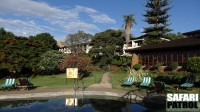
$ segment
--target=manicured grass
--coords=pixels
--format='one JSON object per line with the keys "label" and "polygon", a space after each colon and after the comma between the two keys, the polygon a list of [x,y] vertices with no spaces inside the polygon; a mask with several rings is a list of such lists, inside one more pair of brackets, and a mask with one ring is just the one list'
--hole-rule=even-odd
{"label": "manicured grass", "polygon": [[121,86],[123,80],[127,77],[128,77],[127,73],[125,72],[119,71],[121,72],[112,72],[112,76],[111,80],[112,86],[113,89],[117,89],[128,90],[128,91],[132,90],[136,90],[137,88],[135,85],[124,87]]}
{"label": "manicured grass", "polygon": [[176,89],[175,89],[171,87],[172,88],[167,89],[167,92],[174,93],[200,93],[200,88],[199,87],[185,88],[187,89],[179,88],[178,92]]}
{"label": "manicured grass", "polygon": [[[121,86],[122,81],[127,77],[128,77],[127,73],[125,72],[112,72],[112,77],[111,81],[113,89],[114,89],[128,90],[129,91],[138,89],[135,85],[124,87]],[[198,87],[194,87],[186,89],[182,89],[181,87],[178,91],[175,90],[177,89],[175,89],[171,87],[172,88],[167,88],[167,92],[176,93],[200,93],[200,88]],[[141,91],[145,91],[145,89],[141,89]]]}
{"label": "manicured grass", "polygon": [[[52,75],[48,75],[40,76],[42,75],[33,76],[29,77],[30,81],[38,88],[49,88],[66,87],[74,87],[74,79],[67,79],[67,82],[66,79],[66,74],[64,73],[62,74]],[[82,82],[84,82],[84,84],[86,87],[94,83],[99,83],[101,80],[103,73],[105,73],[105,71],[94,71],[90,73],[88,77],[83,78],[82,80],[78,80],[78,86],[81,87],[82,87]],[[0,81],[0,85],[4,84],[5,79],[1,79]],[[17,78],[16,83],[18,83],[18,79]]]}

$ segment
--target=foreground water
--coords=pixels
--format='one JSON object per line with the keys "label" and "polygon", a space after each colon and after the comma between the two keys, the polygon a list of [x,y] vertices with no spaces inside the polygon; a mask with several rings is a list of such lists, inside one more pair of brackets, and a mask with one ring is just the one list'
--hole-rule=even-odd
{"label": "foreground water", "polygon": [[53,98],[53,99],[33,100],[28,100],[8,101],[0,101],[0,112],[135,112],[156,111],[139,104],[133,103],[129,103],[125,101],[120,100],[100,99],[89,98],[82,100],[84,99],[74,99],[66,98],[68,99],[62,98]]}

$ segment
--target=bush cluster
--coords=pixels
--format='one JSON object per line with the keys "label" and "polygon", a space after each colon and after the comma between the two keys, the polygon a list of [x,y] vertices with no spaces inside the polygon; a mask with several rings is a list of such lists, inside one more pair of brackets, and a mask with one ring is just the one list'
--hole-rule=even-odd
{"label": "bush cluster", "polygon": [[196,73],[200,73],[200,57],[191,57],[193,58],[189,58],[188,61],[187,60],[185,67],[186,65],[186,70],[189,72]]}
{"label": "bush cluster", "polygon": [[153,65],[153,69],[156,70],[158,70],[160,66],[161,66],[163,65],[159,62],[157,62],[157,63]]}
{"label": "bush cluster", "polygon": [[168,68],[171,72],[172,71],[176,70],[178,66],[178,63],[176,62],[174,62],[172,63],[168,66]]}
{"label": "bush cluster", "polygon": [[142,65],[140,64],[135,64],[133,67],[136,71],[140,69]]}

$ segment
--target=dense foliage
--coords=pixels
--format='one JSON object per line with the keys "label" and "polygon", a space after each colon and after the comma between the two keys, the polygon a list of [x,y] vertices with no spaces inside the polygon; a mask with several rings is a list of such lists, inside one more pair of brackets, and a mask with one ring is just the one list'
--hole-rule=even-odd
{"label": "dense foliage", "polygon": [[29,38],[31,39],[39,42],[45,46],[46,46],[51,49],[57,49],[57,42],[54,38],[53,36],[48,33],[39,33],[41,34],[37,34],[36,36],[30,36]]}
{"label": "dense foliage", "polygon": [[140,69],[142,65],[140,64],[135,64],[133,67],[136,71]]}
{"label": "dense foliage", "polygon": [[59,65],[59,69],[62,71],[65,71],[67,67],[68,68],[78,68],[79,72],[79,75],[85,75],[83,74],[87,71],[87,67],[91,64],[91,58],[84,54],[80,53],[74,53],[76,54],[67,55],[64,59]]}
{"label": "dense foliage", "polygon": [[172,71],[177,69],[178,65],[178,63],[176,62],[171,63],[168,67],[168,69]]}
{"label": "dense foliage", "polygon": [[186,70],[193,73],[200,73],[200,57],[192,57],[191,59],[190,57],[186,63]]}
{"label": "dense foliage", "polygon": [[102,66],[106,66],[111,64],[112,60],[115,55],[118,55],[122,53],[123,42],[123,38],[122,36],[123,32],[119,30],[106,30],[106,31],[98,33],[95,34],[91,42],[92,47],[93,46],[91,50],[90,51],[91,56],[92,54],[92,59],[93,63]]}
{"label": "dense foliage", "polygon": [[112,64],[111,62],[112,65],[121,66],[125,66],[129,65],[130,67],[131,63],[132,57],[126,56],[127,57],[121,56],[115,56],[112,60]]}
{"label": "dense foliage", "polygon": [[40,55],[49,50],[51,49],[48,47],[40,42],[30,38],[20,37],[18,37],[11,33],[6,31],[2,28],[0,30],[0,77],[13,76],[15,77],[21,75],[25,75],[34,73],[38,73],[37,72],[39,68],[37,64],[41,60]]}
{"label": "dense foliage", "polygon": [[40,73],[45,74],[54,74],[58,72],[59,72],[59,70],[58,66],[63,60],[66,54],[64,54],[64,53],[57,50],[51,50],[49,51],[48,51],[44,53],[40,56],[41,58],[41,59],[38,64],[38,65],[40,69]]}
{"label": "dense foliage", "polygon": [[158,63],[154,64],[152,68],[154,69],[152,70],[158,70],[160,66],[161,68],[162,64],[163,63],[157,62]]}
{"label": "dense foliage", "polygon": [[70,46],[71,51],[74,51],[75,53],[78,52],[82,52],[83,51],[82,47],[84,47],[81,45],[86,44],[88,44],[91,40],[93,36],[90,34],[88,34],[82,31],[78,31],[77,33],[73,34],[69,34],[66,39],[65,42],[65,43],[69,48]]}
{"label": "dense foliage", "polygon": [[146,37],[145,44],[153,44],[163,42],[160,39],[160,37],[166,37],[166,34],[172,30],[168,28],[167,28],[170,24],[167,22],[169,21],[168,19],[170,15],[169,16],[168,12],[171,8],[172,7],[168,7],[169,3],[169,0],[147,0],[147,4],[144,6],[149,9],[147,11],[146,9],[146,14],[144,14],[145,19],[144,21],[151,25],[153,25],[143,29],[145,30],[142,32],[145,33]]}
{"label": "dense foliage", "polygon": [[184,38],[183,33],[182,35],[179,31],[178,33],[171,33],[167,34],[167,36],[170,40],[174,40]]}

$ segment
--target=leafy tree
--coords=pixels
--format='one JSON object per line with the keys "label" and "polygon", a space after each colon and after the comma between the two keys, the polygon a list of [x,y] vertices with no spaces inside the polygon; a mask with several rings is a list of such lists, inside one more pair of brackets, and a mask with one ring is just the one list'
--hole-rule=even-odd
{"label": "leafy tree", "polygon": [[167,36],[170,40],[174,40],[184,38],[184,36],[179,32],[177,33],[171,33],[167,34]]}
{"label": "leafy tree", "polygon": [[16,36],[11,32],[7,32],[9,31],[4,30],[4,28],[0,28],[0,40],[3,39],[8,38],[12,38]]}
{"label": "leafy tree", "polygon": [[59,69],[62,71],[65,71],[67,67],[68,68],[78,68],[79,72],[80,77],[81,75],[80,79],[84,76],[87,70],[86,71],[87,67],[91,64],[91,58],[86,55],[82,54],[84,53],[77,53],[79,52],[72,54],[71,55],[67,55],[64,59],[59,65]]}
{"label": "leafy tree", "polygon": [[48,33],[41,33],[39,34],[35,35],[37,36],[30,36],[29,38],[42,43],[45,47],[46,46],[51,49],[57,49],[57,42],[54,38],[53,36]]}
{"label": "leafy tree", "polygon": [[97,64],[101,66],[110,65],[113,58],[118,53],[122,53],[123,42],[123,38],[122,36],[123,32],[119,30],[106,30],[106,31],[98,33],[95,34],[91,42],[92,47],[93,46],[91,50],[90,51],[91,56],[92,54],[93,59],[94,60],[92,60],[94,64]]}
{"label": "leafy tree", "polygon": [[127,46],[130,40],[130,31],[134,22],[136,25],[136,22],[134,18],[133,19],[134,14],[129,14],[131,15],[125,15],[123,16],[124,20],[125,24],[124,22],[125,26],[125,36]]}
{"label": "leafy tree", "polygon": [[40,56],[41,58],[41,59],[38,64],[38,65],[40,69],[42,74],[53,74],[59,72],[58,66],[64,59],[65,55],[64,53],[57,50],[51,50],[49,51],[48,51],[44,53]]}
{"label": "leafy tree", "polygon": [[73,34],[69,34],[66,39],[65,41],[66,45],[70,47],[72,51],[77,52],[81,52],[82,50],[82,45],[84,44],[88,44],[91,40],[93,36],[90,34],[86,33],[82,31],[78,31],[77,33]]}
{"label": "leafy tree", "polygon": [[[48,48],[39,42],[31,39],[13,36],[12,33],[6,31],[2,29],[0,30],[2,39],[1,37],[0,40],[0,76],[4,77],[5,76],[15,75],[13,76],[21,75],[31,73],[35,73],[38,69],[37,63],[40,61],[40,55],[44,52],[49,50],[49,48]],[[12,36],[14,37],[11,37]]]}
{"label": "leafy tree", "polygon": [[200,74],[200,57],[191,57],[193,58],[189,58],[188,61],[187,60],[185,67],[186,65],[186,70],[189,72],[197,74],[200,76],[199,72]]}
{"label": "leafy tree", "polygon": [[153,26],[151,26],[143,29],[145,30],[142,32],[146,34],[146,38],[145,43],[148,44],[153,44],[163,42],[160,39],[160,37],[165,37],[167,33],[171,31],[171,29],[167,28],[170,24],[168,24],[168,18],[171,16],[168,13],[168,11],[172,8],[167,6],[170,4],[169,0],[147,0],[147,3],[145,7],[149,8],[149,10],[146,10],[146,14],[142,15],[146,18],[144,21],[151,25]]}

